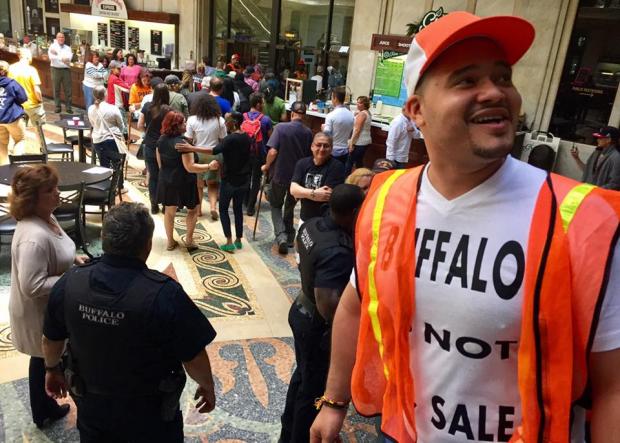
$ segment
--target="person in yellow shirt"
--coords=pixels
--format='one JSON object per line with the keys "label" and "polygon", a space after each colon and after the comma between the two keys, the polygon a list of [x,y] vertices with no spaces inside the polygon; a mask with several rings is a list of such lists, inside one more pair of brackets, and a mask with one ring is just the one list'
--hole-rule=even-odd
{"label": "person in yellow shirt", "polygon": [[32,57],[30,50],[26,48],[20,48],[18,53],[19,57],[19,61],[9,66],[8,77],[13,79],[23,87],[27,96],[27,101],[22,104],[24,111],[32,125],[36,126],[45,122],[45,111],[43,105],[42,95],[40,87],[41,83],[39,75],[36,69],[31,65]]}

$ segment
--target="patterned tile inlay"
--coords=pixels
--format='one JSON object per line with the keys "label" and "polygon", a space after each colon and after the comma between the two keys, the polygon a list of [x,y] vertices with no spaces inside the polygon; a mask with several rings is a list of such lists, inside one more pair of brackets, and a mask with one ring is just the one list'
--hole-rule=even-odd
{"label": "patterned tile inlay", "polygon": [[[283,410],[286,392],[294,363],[294,354],[291,338],[268,338],[212,344],[208,348],[216,385],[216,408],[211,414],[200,414],[195,411],[193,396],[197,385],[189,378],[181,400],[184,422],[185,442],[277,442],[280,430],[280,416]],[[78,432],[75,427],[76,418],[74,406],[68,417],[41,432],[31,422],[26,378],[17,381],[0,385],[0,441],[14,442],[18,441],[41,442],[79,442]],[[359,417],[351,411],[345,423],[342,434],[344,442],[374,442],[374,427],[371,421]]]}

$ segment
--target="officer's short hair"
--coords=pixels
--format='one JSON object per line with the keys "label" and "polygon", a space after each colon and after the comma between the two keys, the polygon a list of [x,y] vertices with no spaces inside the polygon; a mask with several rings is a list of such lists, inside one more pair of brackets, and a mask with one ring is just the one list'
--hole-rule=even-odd
{"label": "officer's short hair", "polygon": [[147,209],[144,205],[137,203],[124,202],[118,205],[113,206],[105,216],[102,229],[102,246],[104,253],[129,257],[136,257],[143,253],[148,243],[152,238],[154,230],[154,222]]}
{"label": "officer's short hair", "polygon": [[340,184],[333,189],[329,202],[329,207],[332,215],[345,217],[353,215],[361,206],[365,196],[360,187],[350,184]]}

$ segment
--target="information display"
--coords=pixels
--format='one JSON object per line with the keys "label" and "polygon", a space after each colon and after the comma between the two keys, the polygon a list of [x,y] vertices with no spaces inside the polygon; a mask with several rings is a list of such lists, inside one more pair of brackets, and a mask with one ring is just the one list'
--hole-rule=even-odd
{"label": "information display", "polygon": [[135,50],[140,49],[139,34],[139,28],[135,27],[128,27],[128,50],[137,49]]}
{"label": "information display", "polygon": [[108,27],[107,23],[97,23],[97,43],[99,46],[106,47],[108,46]]}
{"label": "information display", "polygon": [[115,48],[126,49],[126,29],[124,21],[110,20],[110,34],[111,46]]}
{"label": "information display", "polygon": [[378,61],[375,73],[375,84],[374,88],[375,94],[383,96],[398,97],[400,93],[404,67],[404,61],[397,59],[387,59],[389,60]]}
{"label": "information display", "polygon": [[402,107],[407,100],[407,89],[404,80],[404,70],[406,55],[403,55],[388,59],[379,58],[375,71],[375,77],[373,97],[373,103],[380,101],[384,104],[397,107]]}

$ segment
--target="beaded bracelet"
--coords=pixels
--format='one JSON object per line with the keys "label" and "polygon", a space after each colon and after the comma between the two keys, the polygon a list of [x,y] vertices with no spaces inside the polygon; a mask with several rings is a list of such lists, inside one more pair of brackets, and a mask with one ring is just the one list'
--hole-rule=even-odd
{"label": "beaded bracelet", "polygon": [[331,408],[338,409],[347,409],[350,401],[338,401],[330,399],[324,396],[320,396],[322,397],[316,399],[314,405],[316,410],[320,410],[323,406],[327,406]]}

